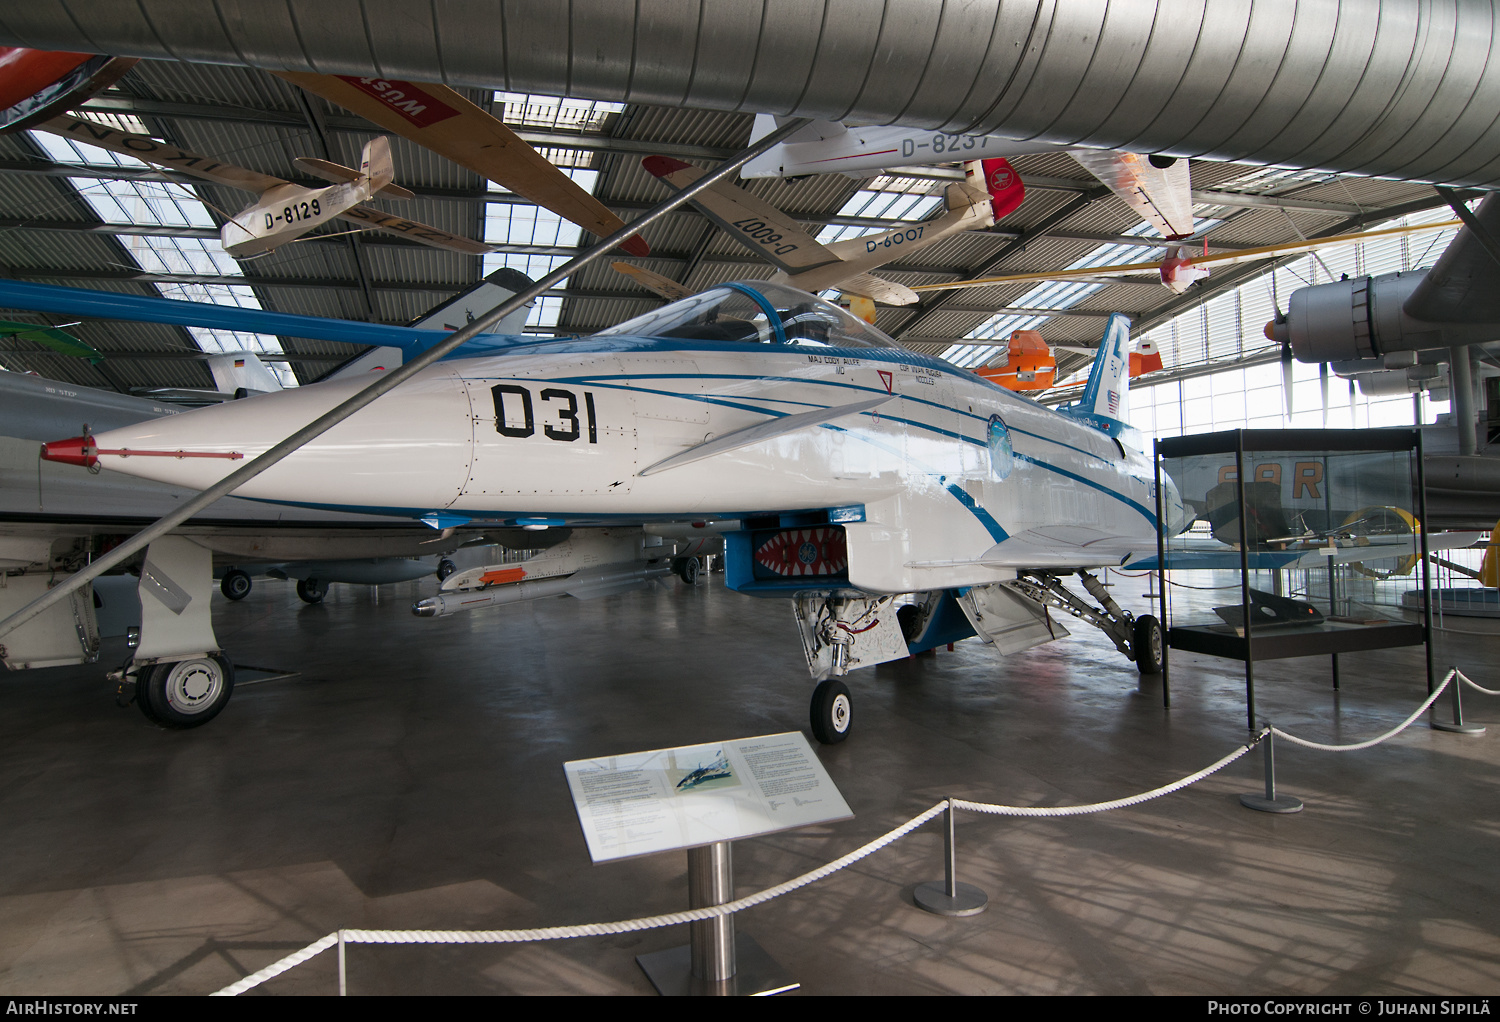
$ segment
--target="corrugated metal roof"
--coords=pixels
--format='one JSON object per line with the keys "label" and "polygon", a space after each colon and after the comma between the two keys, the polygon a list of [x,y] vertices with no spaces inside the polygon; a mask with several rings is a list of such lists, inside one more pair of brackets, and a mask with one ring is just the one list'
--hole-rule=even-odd
{"label": "corrugated metal roof", "polygon": [[[174,143],[286,179],[312,182],[294,158],[309,155],[351,166],[378,130],[316,96],[307,96],[273,76],[244,68],[143,61],[98,101],[117,110],[127,107]],[[357,243],[346,237],[317,237],[238,264],[241,275],[265,309],[403,324],[480,277],[481,259],[412,245],[387,235],[364,234]],[[1078,162],[1064,152],[1013,158],[1022,177],[1055,179],[1030,188],[1026,201],[992,233],[971,232],[907,254],[878,272],[910,285],[965,279],[997,262],[1000,272],[1059,269],[1097,251],[1104,240],[1134,228],[1138,222],[1126,204],[1103,192]],[[16,277],[133,293],[158,293],[134,265],[127,247],[110,236],[75,229],[98,220],[64,175],[40,173],[49,162],[23,135],[0,138],[0,269]],[[1237,204],[1203,207],[1226,220],[1211,237],[1241,245],[1260,245],[1330,232],[1352,216],[1431,197],[1421,185],[1192,161],[1194,188],[1238,192]],[[570,136],[593,154],[564,161],[598,170],[596,194],[628,221],[670,193],[645,170],[640,161],[657,143],[703,167],[748,141],[752,116],[632,105],[605,117],[593,134]],[[468,238],[482,238],[486,218],[525,208],[485,203],[487,184],[473,173],[398,137],[391,146],[398,183],[420,193],[411,203],[377,202],[387,210]],[[640,264],[697,290],[731,279],[763,279],[774,271],[692,210],[668,216],[645,232],[654,255]],[[881,328],[925,338],[964,335],[1035,288],[1030,283],[928,293],[916,307],[880,309]],[[559,320],[560,330],[595,330],[651,308],[661,301],[610,269],[606,260],[571,277]],[[797,181],[757,180],[747,189],[799,218],[824,221],[836,215],[865,182],[829,174]],[[192,347],[187,331],[146,325],[87,323],[77,329],[101,350],[138,353]],[[207,386],[200,362],[120,358],[107,381],[112,386]],[[1149,314],[1178,298],[1155,284],[1117,283],[1100,288],[1079,301],[1079,308]],[[0,364],[99,385],[100,371],[47,354],[0,352]],[[217,222],[247,206],[253,196],[217,185],[184,185],[210,207]],[[1059,341],[1098,337],[1099,319],[1057,316],[1042,325],[1043,336]],[[347,345],[282,338],[288,354],[328,358],[352,352]],[[1084,189],[1101,196],[1058,223],[1051,222]],[[910,183],[918,191],[939,194],[947,182],[927,176]],[[549,146],[568,145],[567,126],[520,129],[553,133]],[[1258,195],[1274,196],[1293,208],[1244,205]],[[328,363],[299,364],[300,378],[313,379]],[[490,94],[468,89],[469,98],[488,108]],[[1336,204],[1334,209],[1297,208],[1298,202]],[[1056,237],[1058,232],[1091,235],[1102,240]]]}

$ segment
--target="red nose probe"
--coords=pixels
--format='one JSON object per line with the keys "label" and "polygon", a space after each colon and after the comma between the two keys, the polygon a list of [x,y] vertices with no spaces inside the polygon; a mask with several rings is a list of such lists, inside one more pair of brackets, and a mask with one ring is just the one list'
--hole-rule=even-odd
{"label": "red nose probe", "polygon": [[92,436],[86,435],[65,440],[45,443],[41,450],[41,458],[45,460],[91,468],[98,465],[98,455],[114,455],[125,457],[215,458],[241,461],[245,455],[240,452],[201,452],[116,449],[98,449]]}

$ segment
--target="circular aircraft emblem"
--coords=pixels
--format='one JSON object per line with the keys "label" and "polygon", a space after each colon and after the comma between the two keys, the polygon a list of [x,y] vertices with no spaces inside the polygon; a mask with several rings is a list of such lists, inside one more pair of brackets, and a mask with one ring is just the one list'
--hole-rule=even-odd
{"label": "circular aircraft emblem", "polygon": [[1014,454],[1010,431],[999,415],[995,414],[990,417],[987,428],[987,445],[990,453],[991,469],[994,476],[1000,480],[1006,479],[1014,467]]}
{"label": "circular aircraft emblem", "polygon": [[1014,181],[1014,174],[1009,168],[1001,167],[993,171],[990,177],[990,185],[993,190],[1002,191],[1010,188]]}
{"label": "circular aircraft emblem", "polygon": [[812,565],[818,558],[818,548],[816,544],[809,541],[800,545],[797,556],[799,561],[805,565]]}

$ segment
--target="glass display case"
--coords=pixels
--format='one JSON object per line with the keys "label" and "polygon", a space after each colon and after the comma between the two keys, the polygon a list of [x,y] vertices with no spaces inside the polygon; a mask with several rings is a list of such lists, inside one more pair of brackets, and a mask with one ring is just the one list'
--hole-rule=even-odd
{"label": "glass display case", "polygon": [[[1341,430],[1241,430],[1155,441],[1159,537],[1158,575],[1161,613],[1168,648],[1244,661],[1250,726],[1254,729],[1254,661],[1330,655],[1334,687],[1338,685],[1338,654],[1356,651],[1429,644],[1430,610],[1417,622],[1386,596],[1388,580],[1410,578],[1426,593],[1430,585],[1420,431],[1415,429]],[[1428,684],[1433,684],[1430,643],[1427,656]]]}

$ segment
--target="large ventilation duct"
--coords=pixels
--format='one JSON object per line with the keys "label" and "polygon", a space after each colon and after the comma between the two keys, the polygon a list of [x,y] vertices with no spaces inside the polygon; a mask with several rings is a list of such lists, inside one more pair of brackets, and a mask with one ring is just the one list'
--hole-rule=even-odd
{"label": "large ventilation duct", "polygon": [[1482,187],[1500,185],[1500,74],[1484,73],[1496,49],[1496,10],[1483,0],[1189,0],[820,0],[459,0],[414,4],[404,0],[138,0],[27,0],[0,13],[0,44],[340,74],[384,76],[630,102],[898,124],[951,133],[996,133],[1019,139],[1301,167]]}

